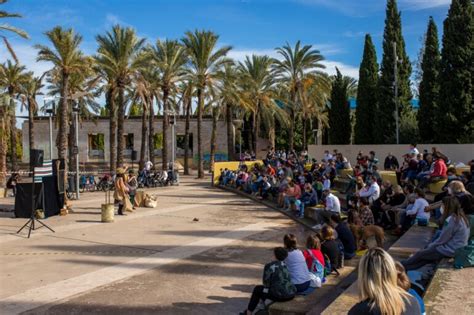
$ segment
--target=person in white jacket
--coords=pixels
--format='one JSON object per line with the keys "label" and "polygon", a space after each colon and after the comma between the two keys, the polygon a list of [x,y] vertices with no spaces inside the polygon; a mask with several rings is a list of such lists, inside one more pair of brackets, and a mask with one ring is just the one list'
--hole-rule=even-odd
{"label": "person in white jacket", "polygon": [[378,199],[380,196],[380,187],[377,182],[376,178],[373,176],[369,176],[368,182],[367,183],[368,185],[363,190],[359,191],[358,196],[367,198],[369,201],[370,205],[372,205],[374,201]]}

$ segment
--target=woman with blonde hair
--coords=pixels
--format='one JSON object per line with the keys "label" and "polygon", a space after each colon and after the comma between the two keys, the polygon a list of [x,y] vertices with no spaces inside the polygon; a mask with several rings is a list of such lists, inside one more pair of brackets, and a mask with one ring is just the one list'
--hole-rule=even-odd
{"label": "woman with blonde hair", "polygon": [[418,303],[416,299],[397,284],[397,271],[394,260],[387,252],[380,248],[370,248],[367,252],[361,259],[358,270],[358,284],[360,299],[362,301],[355,305],[349,310],[348,315],[369,314],[397,315],[406,314],[421,315],[421,311]]}

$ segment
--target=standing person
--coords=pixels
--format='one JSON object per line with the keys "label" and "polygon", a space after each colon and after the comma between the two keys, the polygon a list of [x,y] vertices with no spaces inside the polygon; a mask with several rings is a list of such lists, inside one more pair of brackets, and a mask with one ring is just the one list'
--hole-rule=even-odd
{"label": "standing person", "polygon": [[123,211],[124,211],[124,207],[127,199],[129,198],[128,195],[128,189],[126,185],[124,180],[125,174],[125,172],[123,168],[118,168],[116,172],[115,180],[114,185],[115,186],[114,195],[115,202],[119,204],[118,211],[118,215],[125,215]]}
{"label": "standing person", "polygon": [[153,166],[153,164],[149,159],[146,163],[145,161],[144,168],[144,172],[146,178],[149,175],[152,168]]}
{"label": "standing person", "polygon": [[309,273],[303,253],[297,247],[297,240],[295,235],[291,234],[286,234],[284,237],[284,246],[288,252],[288,256],[285,260],[285,263],[287,266],[290,274],[291,282],[295,285],[297,293],[305,292],[310,286],[310,277]]}
{"label": "standing person", "polygon": [[133,169],[130,169],[127,183],[127,186],[129,190],[130,201],[132,205],[132,209],[135,209],[135,199],[136,191],[138,186],[138,182]]}
{"label": "standing person", "polygon": [[378,247],[369,249],[365,255],[360,259],[358,270],[358,285],[360,302],[355,305],[349,310],[348,315],[380,315],[378,314],[395,315],[407,314],[414,315],[421,315],[421,311],[416,299],[403,289],[398,286],[397,281],[397,272],[393,258],[384,250]]}
{"label": "standing person", "polygon": [[291,281],[289,272],[284,260],[288,257],[288,253],[286,249],[281,247],[276,247],[274,250],[274,254],[275,260],[265,265],[263,273],[263,285],[257,285],[253,291],[247,309],[239,315],[251,315],[256,308],[260,300],[264,301],[268,299],[273,301],[280,302],[288,301],[294,298],[296,292],[296,288]]}
{"label": "standing person", "polygon": [[399,163],[396,157],[390,152],[389,152],[384,162],[384,169],[388,171],[394,171],[398,169],[399,167]]}

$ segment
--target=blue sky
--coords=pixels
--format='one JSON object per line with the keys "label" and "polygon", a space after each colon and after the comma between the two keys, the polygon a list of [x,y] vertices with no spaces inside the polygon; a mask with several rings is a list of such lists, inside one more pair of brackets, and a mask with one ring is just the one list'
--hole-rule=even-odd
{"label": "blue sky", "polygon": [[[194,0],[136,0],[132,1],[120,0],[10,0],[4,7],[7,11],[21,13],[25,17],[21,19],[10,19],[9,23],[26,30],[31,36],[30,41],[8,35],[21,61],[38,74],[50,68],[49,64],[35,62],[36,51],[30,46],[45,42],[44,32],[56,25],[72,27],[80,33],[84,39],[82,47],[86,53],[93,54],[96,48],[95,35],[103,32],[116,23],[132,26],[136,29],[139,35],[154,41],[158,38],[180,38],[185,31],[197,28],[212,30],[219,34],[221,44],[232,45],[234,48],[230,55],[238,60],[251,53],[275,55],[274,48],[282,45],[286,42],[293,44],[299,39],[305,44],[311,44],[320,50],[326,59],[327,71],[333,74],[335,66],[339,66],[344,74],[356,77],[362,53],[364,34],[369,32],[373,37],[380,61],[381,55],[381,46],[385,15],[385,0]],[[421,45],[420,39],[425,31],[429,15],[434,17],[440,31],[449,7],[450,0],[398,0],[399,8],[402,12],[403,31],[410,59],[414,60]],[[0,47],[0,63],[7,57],[4,47]]]}

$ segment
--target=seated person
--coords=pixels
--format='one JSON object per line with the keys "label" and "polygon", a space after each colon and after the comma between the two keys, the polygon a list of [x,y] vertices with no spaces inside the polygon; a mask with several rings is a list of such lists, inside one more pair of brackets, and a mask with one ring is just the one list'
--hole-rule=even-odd
{"label": "seated person", "polygon": [[8,180],[6,185],[7,189],[12,189],[12,196],[16,196],[16,186],[18,182],[19,178],[19,174],[17,173],[12,173],[12,174]]}
{"label": "seated person", "polygon": [[443,199],[444,210],[446,213],[446,220],[447,224],[442,228],[440,236],[426,247],[425,249],[419,251],[409,258],[401,262],[407,271],[417,269],[427,264],[437,262],[443,258],[448,257],[453,257],[456,250],[467,245],[470,231],[469,225],[469,221],[465,215],[457,198],[453,196],[450,196]]}
{"label": "seated person", "polygon": [[434,164],[434,166],[432,172],[428,175],[420,179],[419,186],[420,188],[424,188],[430,184],[430,183],[434,183],[443,180],[447,179],[447,167],[445,161],[440,157],[436,154],[433,154]]}
{"label": "seated person", "polygon": [[291,281],[296,288],[296,292],[299,293],[306,291],[310,286],[310,277],[309,273],[303,253],[297,247],[297,240],[295,235],[291,234],[286,234],[284,237],[284,244],[285,248],[288,252],[288,257],[284,261],[287,266],[290,276]]}
{"label": "seated person", "polygon": [[343,221],[339,215],[331,215],[331,223],[330,225],[334,228],[337,233],[337,237],[341,242],[344,248],[344,259],[349,259],[353,258],[356,254],[356,242],[354,236],[351,231],[347,223],[348,222]]}
{"label": "seated person", "polygon": [[331,265],[331,272],[335,272],[339,275],[338,269],[342,268],[343,257],[341,255],[340,242],[336,240],[335,231],[332,227],[328,225],[324,225],[321,231],[321,235],[322,239],[321,248],[322,253],[327,256]]}
{"label": "seated person", "polygon": [[274,248],[274,256],[276,260],[265,265],[263,275],[263,285],[257,285],[253,290],[250,301],[246,310],[239,314],[244,315],[251,315],[256,308],[261,299],[264,301],[268,299],[274,301],[282,302],[292,300],[296,293],[296,287],[292,284],[287,266],[285,265],[284,261],[288,256],[287,250],[281,247]]}
{"label": "seated person", "polygon": [[376,178],[373,176],[369,176],[367,182],[368,188],[363,189],[356,194],[360,197],[366,197],[371,205],[380,197],[380,187],[377,182]]}
{"label": "seated person", "polygon": [[358,270],[358,282],[360,302],[355,305],[349,310],[348,315],[369,315],[382,314],[421,315],[420,307],[416,299],[403,289],[397,285],[397,271],[394,260],[387,252],[380,248],[376,247],[368,250],[364,256],[360,259]]}
{"label": "seated person", "polygon": [[430,218],[430,212],[425,212],[425,208],[429,206],[429,204],[425,198],[425,194],[422,189],[416,187],[415,192],[416,198],[412,208],[405,212],[405,216],[401,218],[401,224],[404,231],[408,230],[413,224],[416,218],[419,226],[427,226]]}
{"label": "seated person", "polygon": [[371,208],[370,210],[369,202],[367,198],[362,197],[359,201],[359,206],[360,204],[359,211],[359,217],[363,226],[371,225],[375,224],[375,222],[373,214]]}
{"label": "seated person", "polygon": [[421,313],[422,315],[426,314],[425,307],[423,299],[418,293],[416,290],[411,287],[412,286],[409,278],[403,266],[400,262],[396,261],[395,266],[397,270],[397,285],[401,288],[408,292],[411,295],[416,298],[417,301],[420,307]]}
{"label": "seated person", "polygon": [[328,188],[323,191],[322,199],[323,199],[325,204],[325,208],[321,210],[318,210],[318,214],[320,217],[320,221],[324,221],[327,223],[329,222],[331,215],[335,214],[340,215],[341,211],[341,207],[339,198],[333,194],[331,192]]}
{"label": "seated person", "polygon": [[303,252],[306,262],[309,271],[313,273],[323,281],[324,277],[324,266],[325,268],[324,256],[321,250],[321,245],[319,237],[311,235],[307,237],[306,246],[307,249]]}
{"label": "seated person", "polygon": [[288,187],[286,190],[284,194],[284,200],[285,210],[287,211],[294,210],[291,208],[293,208],[297,200],[301,197],[301,190],[298,184],[297,186],[293,180],[292,180],[288,183]]}
{"label": "seated person", "polygon": [[305,207],[312,207],[317,205],[318,201],[317,193],[311,185],[310,183],[306,183],[304,186],[304,191],[299,201],[300,201],[299,208],[299,217],[302,218],[304,217],[304,211]]}

